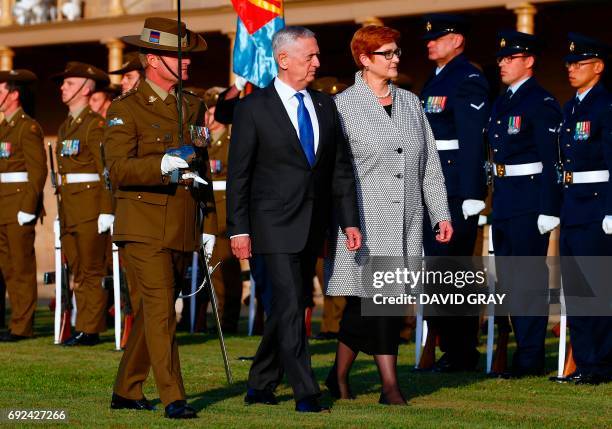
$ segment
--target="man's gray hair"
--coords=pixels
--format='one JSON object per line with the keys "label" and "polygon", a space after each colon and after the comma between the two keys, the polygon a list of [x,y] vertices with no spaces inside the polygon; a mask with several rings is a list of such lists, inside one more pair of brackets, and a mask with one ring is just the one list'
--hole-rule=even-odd
{"label": "man's gray hair", "polygon": [[287,26],[275,33],[272,40],[272,46],[275,60],[280,52],[297,41],[297,39],[310,38],[314,38],[316,33],[304,27],[298,26]]}

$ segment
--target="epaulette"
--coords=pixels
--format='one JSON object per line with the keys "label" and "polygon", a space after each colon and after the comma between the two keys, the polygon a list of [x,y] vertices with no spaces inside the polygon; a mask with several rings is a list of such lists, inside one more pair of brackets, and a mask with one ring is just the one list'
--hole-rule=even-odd
{"label": "epaulette", "polygon": [[121,100],[137,92],[137,88],[133,88],[121,94],[112,100],[114,101],[112,102]]}

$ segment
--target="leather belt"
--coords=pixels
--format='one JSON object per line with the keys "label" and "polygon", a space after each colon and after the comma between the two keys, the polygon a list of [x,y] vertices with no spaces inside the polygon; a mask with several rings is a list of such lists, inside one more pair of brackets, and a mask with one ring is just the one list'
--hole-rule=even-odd
{"label": "leather belt", "polygon": [[5,173],[0,173],[0,183],[17,183],[28,182],[28,172],[9,172]]}
{"label": "leather belt", "polygon": [[510,165],[493,163],[494,169],[493,173],[497,177],[525,176],[529,175],[540,174],[543,170],[543,166],[542,162],[532,162],[534,163],[516,164]]}
{"label": "leather belt", "polygon": [[452,140],[436,140],[436,146],[438,151],[449,150],[458,150],[459,148],[459,141],[456,139]]}
{"label": "leather belt", "polygon": [[563,180],[564,184],[579,184],[592,183],[609,182],[609,170],[597,170],[595,171],[583,171],[579,172],[563,171]]}

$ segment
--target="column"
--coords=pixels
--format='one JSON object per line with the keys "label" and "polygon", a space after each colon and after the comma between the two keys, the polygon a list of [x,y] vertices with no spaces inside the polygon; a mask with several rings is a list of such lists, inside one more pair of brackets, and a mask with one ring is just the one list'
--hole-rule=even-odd
{"label": "column", "polygon": [[111,0],[109,6],[109,16],[113,17],[116,16],[121,16],[125,14],[125,11],[122,0]]}
{"label": "column", "polygon": [[13,17],[12,12],[13,0],[1,0],[0,5],[0,26],[7,26],[13,24]]}
{"label": "column", "polygon": [[229,86],[233,85],[235,78],[233,71],[233,54],[235,43],[236,33],[235,28],[231,30],[222,31],[228,38],[230,43],[229,44]]}
{"label": "column", "polygon": [[534,34],[535,32],[534,18],[537,12],[536,7],[531,4],[527,2],[523,2],[518,4],[508,6],[508,8],[512,9],[517,16],[517,20],[516,27],[518,31],[530,34]]}
{"label": "column", "polygon": [[0,45],[0,70],[4,71],[13,69],[13,63],[14,51],[7,46]]}
{"label": "column", "polygon": [[[123,50],[125,46],[123,42],[118,39],[110,39],[102,41],[106,46],[108,50],[108,70],[111,71],[121,68],[123,61]],[[110,79],[112,84],[120,84],[121,80],[121,75],[110,75]]]}
{"label": "column", "polygon": [[367,17],[363,17],[355,19],[355,22],[363,27],[371,25],[379,26],[383,26],[384,25],[381,19],[378,18],[373,16],[369,16]]}

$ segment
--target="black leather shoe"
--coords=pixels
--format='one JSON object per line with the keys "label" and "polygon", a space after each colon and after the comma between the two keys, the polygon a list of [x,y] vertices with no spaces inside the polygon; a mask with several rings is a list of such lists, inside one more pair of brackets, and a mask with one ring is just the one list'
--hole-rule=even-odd
{"label": "black leather shoe", "polygon": [[328,389],[331,396],[336,399],[347,399],[352,400],[356,398],[351,391],[350,386],[348,386],[348,390],[349,398],[342,398],[342,397],[337,377],[336,367],[334,365],[330,371],[325,381],[325,384]]}
{"label": "black leather shoe", "polygon": [[32,337],[23,336],[11,333],[12,332],[8,331],[0,337],[0,342],[16,342],[27,339]]}
{"label": "black leather shoe", "polygon": [[171,403],[165,407],[165,417],[172,419],[188,419],[197,418],[197,414],[195,410],[191,406],[187,405],[186,400],[178,400]]}
{"label": "black leather shoe", "polygon": [[249,388],[245,396],[244,401],[246,405],[260,404],[271,405],[277,405],[278,401],[274,394],[271,390],[267,389],[260,390],[254,389]]}
{"label": "black leather shoe", "polygon": [[577,370],[571,374],[567,378],[567,380],[572,383],[579,385],[587,384],[590,385],[596,385],[600,384],[603,380],[595,374],[587,373],[583,372],[579,370]]}
{"label": "black leather shoe", "polygon": [[154,406],[144,397],[142,399],[136,400],[128,399],[113,393],[112,396],[110,408],[113,409],[121,409],[140,410],[144,410],[153,411],[157,408]]}
{"label": "black leather shoe", "polygon": [[82,332],[78,332],[68,339],[61,344],[64,346],[76,346],[80,345],[87,346],[92,346],[96,345],[100,343],[99,334],[89,334]]}
{"label": "black leather shoe", "polygon": [[319,404],[318,400],[314,397],[310,397],[296,401],[295,411],[299,412],[308,413],[313,413],[330,412],[330,409],[327,407],[323,407]]}
{"label": "black leather shoe", "polygon": [[444,373],[466,371],[475,371],[481,354],[475,349],[465,356],[461,356],[461,359],[452,359],[449,354],[445,353],[434,365],[432,369],[433,372]]}

